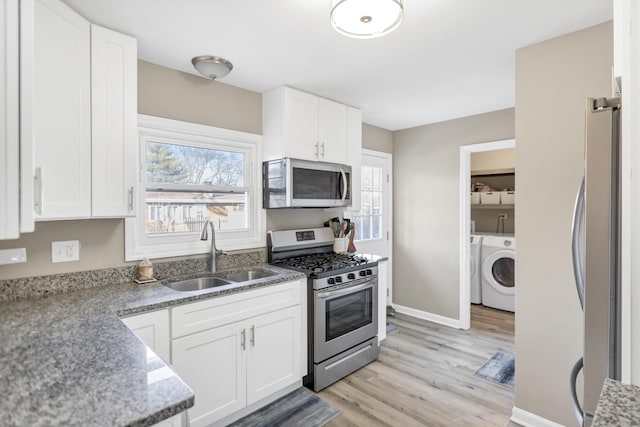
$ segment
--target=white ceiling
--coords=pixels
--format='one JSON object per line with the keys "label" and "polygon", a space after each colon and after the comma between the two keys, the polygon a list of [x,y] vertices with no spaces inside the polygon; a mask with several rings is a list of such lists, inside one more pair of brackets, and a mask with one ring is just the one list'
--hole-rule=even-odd
{"label": "white ceiling", "polygon": [[397,30],[382,38],[365,40],[351,39],[340,35],[331,28],[328,15],[330,0],[64,0],[90,21],[138,37],[138,54],[140,59],[196,75],[190,61],[193,56],[210,54],[224,57],[233,63],[235,69],[221,82],[259,92],[263,92],[279,85],[287,85],[361,108],[365,122],[391,130],[396,130],[510,107],[514,106],[515,49],[612,19],[612,0],[405,0],[405,19]]}

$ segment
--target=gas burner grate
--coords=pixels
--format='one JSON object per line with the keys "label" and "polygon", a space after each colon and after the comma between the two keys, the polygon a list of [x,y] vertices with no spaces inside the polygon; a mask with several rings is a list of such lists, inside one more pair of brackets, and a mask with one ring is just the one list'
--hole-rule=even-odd
{"label": "gas burner grate", "polygon": [[299,256],[280,260],[273,263],[315,273],[319,273],[357,266],[368,263],[367,259],[359,256],[346,254],[336,254],[326,253],[328,254]]}

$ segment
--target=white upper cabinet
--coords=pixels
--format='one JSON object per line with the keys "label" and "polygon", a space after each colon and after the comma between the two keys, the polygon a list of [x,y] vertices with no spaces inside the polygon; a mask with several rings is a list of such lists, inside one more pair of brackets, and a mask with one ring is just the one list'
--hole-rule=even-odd
{"label": "white upper cabinet", "polygon": [[91,142],[90,23],[61,2],[54,0],[35,0],[34,17],[34,46],[33,67],[34,71],[32,101],[32,125],[36,178],[36,188],[34,197],[36,202],[36,219],[78,218],[89,217],[91,213]]}
{"label": "white upper cabinet", "polygon": [[19,237],[19,146],[20,142],[19,131],[19,0],[0,0],[0,20],[3,24],[0,28],[0,46],[4,46],[0,54],[0,109],[0,239],[11,239]]}
{"label": "white upper cabinet", "polygon": [[263,94],[263,127],[264,159],[268,160],[288,157],[314,161],[323,161],[343,164],[347,162],[347,109],[345,105],[290,88],[282,86]]}
{"label": "white upper cabinet", "polygon": [[91,29],[91,77],[92,173],[92,217],[118,217],[135,215],[134,199],[137,181],[136,177],[138,153],[137,146],[137,39],[92,24]]}
{"label": "white upper cabinet", "polygon": [[347,106],[336,102],[321,98],[318,98],[318,140],[319,144],[318,151],[318,160],[343,164],[347,163]]}
{"label": "white upper cabinet", "polygon": [[359,211],[361,206],[361,179],[362,145],[362,115],[361,110],[351,107],[347,107],[347,163],[352,167],[351,180],[351,189],[352,211]]}

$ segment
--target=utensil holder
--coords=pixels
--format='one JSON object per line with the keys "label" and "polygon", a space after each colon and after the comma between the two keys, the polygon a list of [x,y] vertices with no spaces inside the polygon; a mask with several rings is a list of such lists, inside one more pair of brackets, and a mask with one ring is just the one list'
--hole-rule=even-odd
{"label": "utensil holder", "polygon": [[334,252],[337,253],[342,254],[347,253],[348,245],[348,239],[347,237],[344,237],[340,238],[334,238],[333,247]]}

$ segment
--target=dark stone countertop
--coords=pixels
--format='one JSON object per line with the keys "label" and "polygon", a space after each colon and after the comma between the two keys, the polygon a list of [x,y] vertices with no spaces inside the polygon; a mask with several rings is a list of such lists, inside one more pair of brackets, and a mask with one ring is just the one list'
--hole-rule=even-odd
{"label": "dark stone countertop", "polygon": [[624,384],[618,381],[610,379],[605,380],[596,411],[592,427],[618,426],[623,427],[640,425],[640,387],[628,384]]}
{"label": "dark stone countertop", "polygon": [[156,355],[125,326],[118,317],[136,314],[306,277],[304,274],[267,265],[261,267],[276,271],[278,275],[237,285],[192,292],[179,292],[163,286],[161,282],[143,285],[132,283],[103,286],[44,297],[2,302],[0,309],[0,426],[148,426],[182,412],[193,405],[194,395],[191,389]]}

